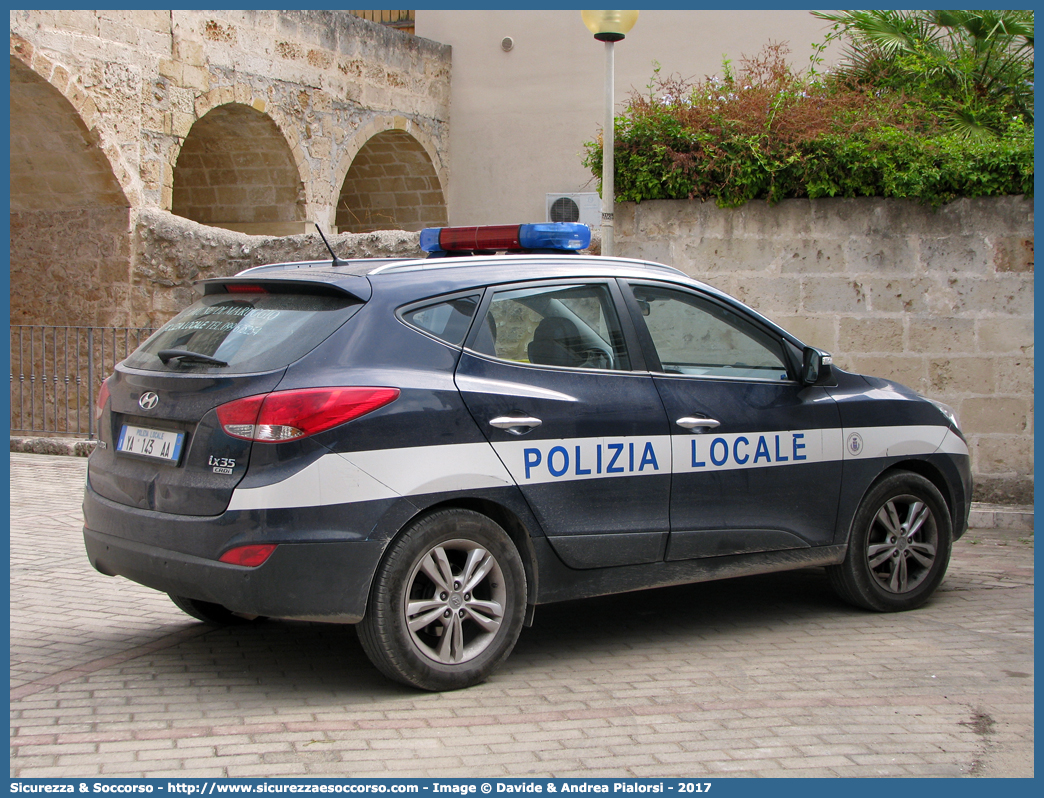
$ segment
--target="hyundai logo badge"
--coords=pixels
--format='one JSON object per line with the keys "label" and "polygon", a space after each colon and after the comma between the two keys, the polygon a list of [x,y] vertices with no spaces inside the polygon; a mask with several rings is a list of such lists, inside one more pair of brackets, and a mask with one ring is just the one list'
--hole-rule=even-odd
{"label": "hyundai logo badge", "polygon": [[145,410],[152,410],[158,405],[159,399],[158,395],[154,392],[149,391],[141,395],[138,403],[141,408]]}

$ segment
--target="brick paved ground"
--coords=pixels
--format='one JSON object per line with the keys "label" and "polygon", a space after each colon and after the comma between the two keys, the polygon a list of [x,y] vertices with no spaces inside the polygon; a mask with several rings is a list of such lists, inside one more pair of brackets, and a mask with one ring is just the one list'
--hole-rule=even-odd
{"label": "brick paved ground", "polygon": [[850,609],[833,598],[819,569],[660,590],[538,608],[536,626],[525,630],[513,655],[489,683],[455,694],[423,694],[388,683],[369,666],[351,627],[279,621],[225,631],[194,622],[156,592],[93,572],[82,549],[79,504],[86,463],[80,458],[11,454],[12,776],[421,776],[1033,776],[1033,550],[1031,532],[972,530],[958,545],[944,587],[927,607],[911,613],[881,616]]}

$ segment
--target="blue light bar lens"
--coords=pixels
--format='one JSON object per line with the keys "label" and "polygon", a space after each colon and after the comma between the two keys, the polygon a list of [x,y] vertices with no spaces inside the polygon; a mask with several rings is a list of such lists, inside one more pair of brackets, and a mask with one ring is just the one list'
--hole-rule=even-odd
{"label": "blue light bar lens", "polygon": [[591,230],[587,225],[576,223],[545,223],[541,224],[526,224],[520,225],[519,240],[524,249],[544,249],[577,250],[585,249],[590,245],[591,237]]}
{"label": "blue light bar lens", "polygon": [[421,231],[420,238],[420,247],[422,251],[429,252],[435,252],[442,251],[439,242],[439,235],[442,228],[425,228]]}

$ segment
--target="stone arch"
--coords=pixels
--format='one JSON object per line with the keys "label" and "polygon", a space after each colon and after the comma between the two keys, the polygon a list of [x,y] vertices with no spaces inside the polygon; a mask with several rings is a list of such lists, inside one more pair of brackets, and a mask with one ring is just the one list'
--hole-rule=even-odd
{"label": "stone arch", "polygon": [[142,190],[140,177],[126,162],[118,145],[102,142],[102,135],[98,126],[100,119],[99,111],[78,78],[65,66],[40,53],[30,42],[13,33],[10,37],[10,55],[12,76],[15,71],[15,63],[19,64],[52,86],[69,104],[79,119],[78,123],[86,130],[89,140],[97,145],[107,160],[129,206],[138,208],[142,203]]}
{"label": "stone arch", "polygon": [[140,200],[140,191],[126,188],[134,182],[116,147],[104,147],[97,125],[98,113],[93,103],[69,72],[13,37],[10,64],[10,271],[11,323],[38,325],[102,325],[127,323],[130,298],[130,265],[129,234],[131,204]]}
{"label": "stone arch", "polygon": [[13,36],[10,61],[11,201],[12,210],[41,205],[46,208],[127,207],[140,198],[140,191],[128,188],[131,172],[126,166],[117,147],[103,147],[97,125],[98,113],[94,104],[66,69],[42,55],[33,53],[30,45]]}
{"label": "stone arch", "polygon": [[426,227],[442,226],[448,223],[444,189],[444,170],[437,152],[429,140],[405,118],[377,119],[358,133],[338,168],[337,175],[344,174],[336,207],[335,223],[339,231],[358,233],[387,229],[416,231]]}
{"label": "stone arch", "polygon": [[279,125],[266,113],[262,102],[244,103],[233,101],[219,104],[204,113],[192,124],[178,152],[172,172],[171,212],[203,224],[254,234],[284,235],[304,232],[306,225],[306,196],[298,147],[291,146]]}

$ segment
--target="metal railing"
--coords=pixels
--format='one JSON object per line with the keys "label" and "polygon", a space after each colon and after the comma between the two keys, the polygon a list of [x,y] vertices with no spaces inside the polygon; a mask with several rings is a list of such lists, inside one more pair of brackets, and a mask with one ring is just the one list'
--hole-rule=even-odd
{"label": "metal railing", "polygon": [[18,325],[10,327],[11,378],[11,434],[69,435],[95,437],[95,401],[101,384],[118,362],[124,359],[153,332],[153,328],[117,328]]}

